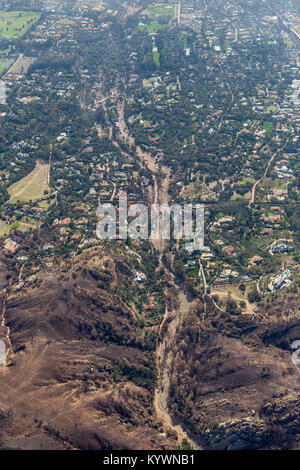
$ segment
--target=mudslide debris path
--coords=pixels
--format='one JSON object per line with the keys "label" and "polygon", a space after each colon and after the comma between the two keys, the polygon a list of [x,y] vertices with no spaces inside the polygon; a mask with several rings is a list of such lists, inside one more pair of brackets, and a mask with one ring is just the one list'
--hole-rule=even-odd
{"label": "mudslide debris path", "polygon": [[[180,447],[186,441],[194,449],[199,449],[199,447],[189,434],[185,431],[180,423],[175,421],[171,415],[168,404],[170,383],[172,352],[172,343],[175,339],[176,333],[180,327],[183,320],[188,314],[193,305],[187,298],[185,294],[177,285],[173,274],[163,262],[163,255],[165,251],[165,245],[159,230],[160,235],[159,239],[150,240],[153,246],[159,253],[158,259],[160,267],[167,271],[175,288],[180,290],[178,298],[179,304],[178,308],[170,312],[166,309],[162,322],[159,329],[158,340],[156,351],[156,360],[158,375],[158,379],[154,397],[154,406],[156,414],[162,424],[165,431],[175,433]],[[169,186],[171,174],[170,168],[163,166],[159,167],[164,177],[158,177],[159,166],[154,157],[149,153],[136,146],[137,154],[141,162],[151,171],[153,180],[154,187],[152,193],[152,204],[169,204]],[[129,133],[124,117],[124,102],[121,102],[118,107],[118,127],[121,136],[130,147],[134,145],[134,139]],[[168,327],[164,328],[166,321],[168,321]]]}

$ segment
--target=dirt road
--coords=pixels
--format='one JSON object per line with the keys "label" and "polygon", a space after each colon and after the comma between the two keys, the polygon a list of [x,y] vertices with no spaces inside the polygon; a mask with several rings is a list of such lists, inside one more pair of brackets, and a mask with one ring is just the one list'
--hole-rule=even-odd
{"label": "dirt road", "polygon": [[278,154],[281,149],[279,149],[272,155],[269,161],[265,171],[263,175],[259,180],[254,183],[251,193],[251,198],[248,207],[252,207],[250,206],[253,205],[255,201],[255,195],[257,186],[262,182],[264,178],[266,178],[268,171],[274,159]]}

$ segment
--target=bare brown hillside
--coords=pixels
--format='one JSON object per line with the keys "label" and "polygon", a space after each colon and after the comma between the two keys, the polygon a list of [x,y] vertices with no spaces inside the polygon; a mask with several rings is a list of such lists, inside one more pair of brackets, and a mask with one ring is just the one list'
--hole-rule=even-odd
{"label": "bare brown hillside", "polygon": [[235,316],[221,312],[215,312],[211,305],[204,320],[201,307],[191,312],[184,322],[173,341],[173,358],[171,384],[170,406],[174,414],[192,430],[204,447],[210,449],[239,449],[300,448],[300,436],[299,432],[300,416],[299,411],[300,369],[291,361],[291,345],[293,341],[300,338],[300,324],[296,317],[286,321],[279,317],[270,315],[268,319],[250,315],[241,315]]}
{"label": "bare brown hillside", "polygon": [[[76,257],[58,268],[44,269],[26,279],[25,287],[19,288],[16,274],[2,275],[1,305],[4,321],[1,325],[1,334],[7,335],[7,346],[11,345],[6,367],[0,367],[0,449],[154,449],[173,448],[177,445],[176,436],[167,431],[178,428],[186,432],[200,449],[239,449],[300,448],[299,423],[299,368],[291,360],[291,343],[300,337],[296,293],[284,298],[277,296],[267,303],[261,302],[254,314],[234,314],[216,309],[212,303],[167,301],[169,315],[161,327],[145,327],[121,295],[117,287],[126,285],[130,291],[131,267],[119,256],[100,247]],[[164,360],[159,381],[155,356],[158,351],[158,362]],[[162,387],[160,395],[153,401],[158,386]]]}
{"label": "bare brown hillside", "polygon": [[9,293],[6,306],[5,321],[10,331],[10,338],[13,350],[8,359],[8,367],[1,367],[0,394],[0,410],[1,415],[0,448],[41,449],[131,449],[162,448],[170,442],[162,434],[153,412],[152,403],[155,381],[155,371],[151,333],[142,329],[122,299],[113,293],[116,281],[121,283],[127,268],[120,263],[116,266],[113,259],[106,263],[104,253],[99,253],[80,258],[72,267],[52,272],[50,277],[41,272],[30,281],[28,287],[20,293]]}

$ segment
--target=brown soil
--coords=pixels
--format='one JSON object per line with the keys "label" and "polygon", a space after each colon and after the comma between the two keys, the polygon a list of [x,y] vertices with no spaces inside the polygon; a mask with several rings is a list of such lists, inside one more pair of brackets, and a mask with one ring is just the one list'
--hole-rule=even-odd
{"label": "brown soil", "polygon": [[46,282],[42,271],[22,293],[8,296],[5,311],[5,325],[9,328],[12,348],[7,358],[7,366],[0,367],[0,409],[1,419],[0,448],[68,449],[159,449],[174,445],[172,440],[164,436],[153,412],[151,397],[154,392],[154,385],[146,380],[137,380],[125,371],[128,365],[135,370],[155,371],[155,361],[153,353],[144,340],[144,335],[131,312],[117,295],[113,293],[115,278],[121,283],[123,274],[119,270],[120,263],[113,267],[113,255],[109,268],[100,263],[104,253],[95,251],[84,260],[81,256],[71,268],[51,273],[54,277]]}
{"label": "brown soil", "polygon": [[172,385],[169,404],[172,411],[194,433],[205,448],[215,449],[300,448],[300,439],[299,426],[300,422],[299,407],[300,369],[292,361],[291,343],[300,337],[300,327],[298,319],[294,317],[285,322],[280,316],[270,314],[268,321],[261,316],[245,315],[233,316],[216,310],[212,303],[208,303],[205,320],[203,320],[203,305],[191,312],[175,335],[171,346],[173,357],[170,381]]}

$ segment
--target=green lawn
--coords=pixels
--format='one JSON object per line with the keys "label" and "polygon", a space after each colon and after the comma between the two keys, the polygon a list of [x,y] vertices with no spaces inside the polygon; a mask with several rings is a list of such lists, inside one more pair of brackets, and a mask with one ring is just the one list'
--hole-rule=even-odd
{"label": "green lawn", "polygon": [[153,57],[154,61],[157,66],[160,66],[160,56],[159,52],[153,51]]}
{"label": "green lawn", "polygon": [[251,177],[243,177],[243,178],[240,182],[240,184],[244,184],[249,183],[247,182],[254,183],[255,181],[255,179]]}
{"label": "green lawn", "polygon": [[145,31],[148,33],[154,33],[164,28],[169,26],[170,25],[166,25],[160,24],[156,22],[153,22],[148,25],[142,26],[144,25],[140,25],[139,28],[140,30]]}
{"label": "green lawn", "polygon": [[40,13],[23,11],[10,11],[6,12],[2,11],[0,13],[0,38],[15,39],[24,35],[32,25],[34,25],[39,19],[41,15]]}
{"label": "green lawn", "polygon": [[150,7],[148,10],[153,18],[156,18],[162,16],[174,16],[175,14],[175,5],[163,4],[165,5],[159,5],[154,7]]}
{"label": "green lawn", "polygon": [[269,122],[264,122],[263,127],[264,130],[268,133],[270,132],[272,128],[272,124]]}
{"label": "green lawn", "polygon": [[247,199],[247,200],[251,198],[251,193],[250,191],[246,193],[247,194],[242,195],[235,192],[234,193],[232,197],[231,198],[232,202],[233,201],[240,199]]}

